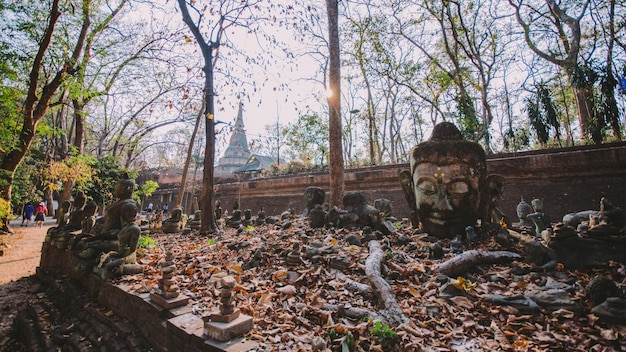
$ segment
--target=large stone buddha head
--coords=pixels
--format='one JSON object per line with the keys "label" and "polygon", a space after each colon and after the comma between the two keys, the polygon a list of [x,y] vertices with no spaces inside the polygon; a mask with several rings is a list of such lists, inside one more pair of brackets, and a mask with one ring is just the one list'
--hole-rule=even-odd
{"label": "large stone buddha head", "polygon": [[435,126],[430,139],[415,146],[410,155],[410,171],[406,170],[400,173],[400,181],[410,206],[424,230],[428,234],[442,238],[451,238],[459,234],[463,234],[467,226],[474,226],[478,219],[489,222],[489,212],[494,205],[488,196],[497,190],[490,190],[489,187],[501,187],[501,182],[490,182],[487,175],[486,156],[481,146],[475,142],[464,140],[459,130],[452,123],[444,122]]}

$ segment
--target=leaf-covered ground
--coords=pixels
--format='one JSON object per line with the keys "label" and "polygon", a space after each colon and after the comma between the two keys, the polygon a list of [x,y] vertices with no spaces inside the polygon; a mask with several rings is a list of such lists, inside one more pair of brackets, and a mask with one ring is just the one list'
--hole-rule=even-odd
{"label": "leaf-covered ground", "polygon": [[[538,271],[531,265],[520,262],[477,266],[459,278],[447,278],[434,272],[434,267],[454,256],[449,252],[440,260],[428,259],[428,243],[423,241],[425,234],[418,234],[409,226],[401,226],[392,234],[379,240],[387,254],[382,275],[391,286],[396,300],[411,322],[393,327],[364,317],[369,312],[376,317],[380,307],[368,287],[369,283],[365,273],[365,261],[369,253],[366,241],[360,246],[357,241],[365,238],[362,230],[332,229],[311,229],[304,219],[284,219],[280,225],[249,226],[238,230],[225,228],[219,236],[203,236],[193,232],[189,235],[153,233],[149,235],[157,244],[139,251],[139,261],[147,267],[143,274],[123,277],[113,282],[128,284],[137,293],[152,291],[160,277],[159,263],[168,249],[174,253],[178,285],[182,293],[191,297],[192,312],[201,315],[217,308],[220,278],[228,274],[236,278],[236,305],[242,312],[254,317],[254,328],[246,337],[258,342],[265,351],[304,351],[329,349],[335,351],[609,351],[626,351],[626,327],[604,322],[589,312],[591,307],[585,296],[585,286],[595,275],[602,274],[624,284],[626,270],[622,264],[613,264],[602,270],[570,272],[559,265],[551,272]],[[537,312],[527,312],[513,305],[487,303],[484,296],[498,294],[508,297],[556,288],[564,290],[580,309],[541,309]],[[491,237],[477,244],[479,250],[508,250],[524,254],[514,244],[505,249]],[[299,265],[288,265],[287,258],[295,242],[300,244]]]}

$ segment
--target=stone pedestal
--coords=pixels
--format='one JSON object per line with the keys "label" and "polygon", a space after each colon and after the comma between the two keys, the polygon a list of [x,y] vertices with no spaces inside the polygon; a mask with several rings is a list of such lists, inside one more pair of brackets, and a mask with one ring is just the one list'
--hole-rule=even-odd
{"label": "stone pedestal", "polygon": [[[204,334],[208,337],[220,341],[227,341],[245,333],[249,331],[253,328],[253,317],[243,314],[238,314],[238,317],[229,322],[210,321],[205,321],[204,326]],[[210,316],[205,319],[210,319]]]}
{"label": "stone pedestal", "polygon": [[188,304],[189,297],[185,295],[179,295],[173,298],[166,298],[158,294],[154,293],[150,293],[150,298],[153,302],[166,309],[170,309]]}
{"label": "stone pedestal", "polygon": [[226,276],[221,279],[221,285],[219,310],[213,312],[208,316],[204,318],[204,334],[211,338],[220,341],[226,341],[243,334],[252,329],[253,325],[253,319],[249,316],[241,314],[239,310],[233,305],[233,291],[236,281],[232,276]]}

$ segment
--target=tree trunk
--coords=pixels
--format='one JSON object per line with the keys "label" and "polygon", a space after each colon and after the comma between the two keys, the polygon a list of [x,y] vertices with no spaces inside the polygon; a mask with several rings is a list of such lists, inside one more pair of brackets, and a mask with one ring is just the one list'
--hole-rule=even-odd
{"label": "tree trunk", "polygon": [[[182,205],[184,195],[186,186],[187,176],[193,152],[193,148],[198,129],[199,129],[201,119],[204,114],[204,110],[206,109],[206,101],[207,97],[205,93],[202,102],[202,106],[199,111],[191,137],[189,144],[186,158],[182,176],[178,196],[177,194],[176,205],[177,207]],[[194,178],[192,182],[196,183],[195,182],[195,171],[194,174]],[[192,193],[193,196],[193,190]]]}
{"label": "tree trunk", "polygon": [[340,103],[341,96],[340,75],[340,50],[339,45],[338,12],[338,0],[326,0],[329,29],[329,86],[331,94],[328,98],[329,112],[329,135],[330,157],[330,178],[331,206],[342,207],[344,188],[344,166],[342,142],[341,104]]}
{"label": "tree trunk", "polygon": [[13,180],[15,171],[25,156],[34,138],[37,125],[49,110],[49,104],[53,96],[63,82],[68,72],[79,58],[91,23],[90,18],[90,11],[91,1],[84,1],[82,5],[83,23],[72,55],[58,71],[54,73],[53,78],[42,87],[40,85],[40,77],[45,55],[51,43],[56,25],[61,15],[59,8],[59,0],[52,1],[48,25],[41,40],[29,74],[28,92],[25,99],[22,112],[23,122],[22,128],[19,134],[17,145],[3,157],[0,166],[0,178],[4,181],[0,186],[0,197],[10,201]]}

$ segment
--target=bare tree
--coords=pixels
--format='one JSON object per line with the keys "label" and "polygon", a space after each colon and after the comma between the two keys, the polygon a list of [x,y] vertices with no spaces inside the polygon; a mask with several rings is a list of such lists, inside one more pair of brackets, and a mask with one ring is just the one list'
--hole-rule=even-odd
{"label": "bare tree", "polygon": [[[569,83],[573,91],[578,113],[579,122],[583,136],[590,136],[593,127],[592,122],[594,118],[594,81],[584,73],[585,62],[581,55],[581,51],[583,43],[583,33],[581,27],[581,23],[588,14],[588,10],[591,0],[585,0],[574,6],[563,8],[559,2],[553,0],[533,1],[526,2],[522,0],[509,0],[509,4],[515,9],[516,18],[523,30],[526,43],[531,50],[539,57],[563,69],[568,77]],[[578,15],[571,15],[567,13],[577,11]]]}
{"label": "bare tree", "polygon": [[[204,111],[206,140],[201,197],[201,226],[200,231],[204,233],[217,231],[213,209],[214,197],[213,191],[214,179],[215,139],[215,101],[214,72],[215,62],[219,56],[219,49],[225,36],[225,31],[234,26],[248,26],[253,17],[245,17],[246,13],[258,3],[258,1],[221,1],[218,8],[206,7],[199,9],[195,7],[193,1],[177,0],[184,22],[192,33],[202,53],[204,61],[203,71],[204,75],[204,96],[206,101]],[[200,28],[204,20],[211,14],[216,15],[214,21],[205,24],[210,28],[207,39]],[[196,13],[196,21],[191,17],[190,8]]]}

